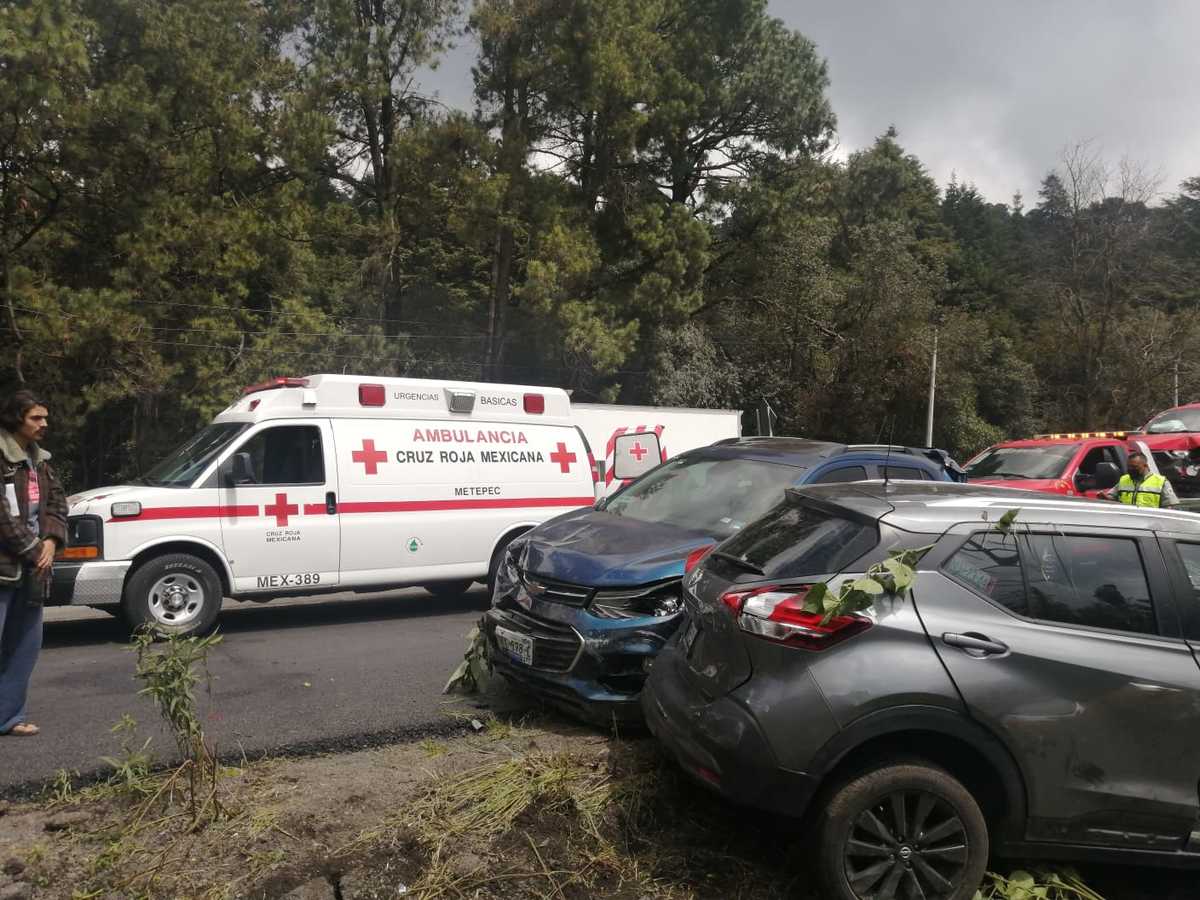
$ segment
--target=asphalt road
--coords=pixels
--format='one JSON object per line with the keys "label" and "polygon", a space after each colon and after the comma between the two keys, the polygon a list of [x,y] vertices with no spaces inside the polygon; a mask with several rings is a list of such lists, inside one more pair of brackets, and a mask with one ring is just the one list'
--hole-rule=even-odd
{"label": "asphalt road", "polygon": [[[266,604],[226,602],[219,627],[225,639],[210,653],[211,693],[200,695],[206,731],[222,754],[257,756],[266,751],[350,749],[399,738],[462,728],[461,715],[471,710],[440,692],[465,647],[465,636],[487,605],[486,591],[478,587],[457,599],[437,601],[419,589],[364,596],[351,594],[275,601]],[[109,729],[127,712],[138,721],[141,738],[152,737],[151,749],[164,761],[174,757],[174,748],[150,700],[140,697],[124,625],[106,614],[87,609],[48,608],[42,653],[31,686],[29,718],[43,728],[34,738],[0,737],[0,794],[53,777],[61,769],[90,773],[102,767],[100,756],[116,755],[121,745]]]}

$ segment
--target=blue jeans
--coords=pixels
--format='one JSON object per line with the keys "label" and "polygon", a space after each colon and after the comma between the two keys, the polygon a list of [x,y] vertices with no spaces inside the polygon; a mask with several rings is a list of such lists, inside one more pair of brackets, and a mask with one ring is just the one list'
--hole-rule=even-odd
{"label": "blue jeans", "polygon": [[16,589],[0,588],[0,734],[5,734],[15,726],[25,721],[25,710],[29,684],[41,648],[42,636],[43,608],[39,605],[32,605],[17,597]]}

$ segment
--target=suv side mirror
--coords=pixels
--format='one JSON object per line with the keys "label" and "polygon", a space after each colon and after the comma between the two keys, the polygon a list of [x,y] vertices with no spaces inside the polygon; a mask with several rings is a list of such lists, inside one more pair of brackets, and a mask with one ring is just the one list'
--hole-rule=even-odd
{"label": "suv side mirror", "polygon": [[1121,473],[1117,466],[1110,462],[1101,462],[1096,465],[1094,476],[1092,477],[1093,485],[1091,489],[1104,490],[1110,489],[1118,483]]}
{"label": "suv side mirror", "polygon": [[235,454],[229,459],[224,472],[224,482],[227,487],[235,487],[240,485],[255,484],[256,480],[252,470],[249,453],[240,452]]}

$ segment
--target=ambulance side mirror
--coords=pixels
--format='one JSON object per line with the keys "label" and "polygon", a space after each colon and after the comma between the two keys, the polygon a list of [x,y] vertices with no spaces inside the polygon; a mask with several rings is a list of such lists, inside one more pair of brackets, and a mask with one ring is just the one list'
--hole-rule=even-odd
{"label": "ambulance side mirror", "polygon": [[227,487],[235,487],[240,485],[255,484],[256,480],[253,473],[249,453],[240,452],[233,455],[226,464],[224,472],[224,482]]}
{"label": "ambulance side mirror", "polygon": [[614,444],[613,468],[614,478],[620,482],[639,477],[654,468],[662,462],[659,436],[653,432],[622,434],[616,438]]}

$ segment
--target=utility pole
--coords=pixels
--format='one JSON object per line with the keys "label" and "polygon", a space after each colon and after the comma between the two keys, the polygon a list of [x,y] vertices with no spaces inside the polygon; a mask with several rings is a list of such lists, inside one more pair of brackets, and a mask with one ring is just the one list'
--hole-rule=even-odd
{"label": "utility pole", "polygon": [[931,367],[925,440],[925,447],[933,447],[933,431],[937,370],[938,331],[935,327],[934,336],[934,342]]}
{"label": "utility pole", "polygon": [[1174,362],[1174,406],[1179,406],[1179,357],[1177,356]]}

